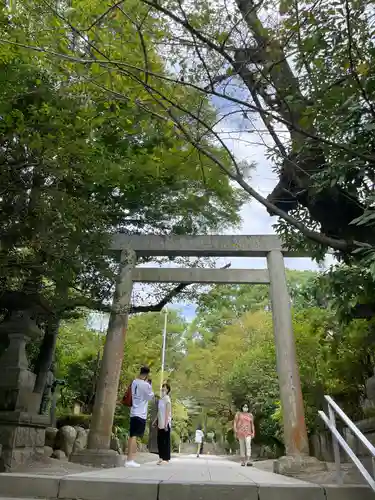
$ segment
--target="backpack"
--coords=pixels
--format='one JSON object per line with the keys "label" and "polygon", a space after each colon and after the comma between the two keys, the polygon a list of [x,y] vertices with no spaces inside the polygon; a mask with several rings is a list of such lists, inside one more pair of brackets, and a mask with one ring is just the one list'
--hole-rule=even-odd
{"label": "backpack", "polygon": [[124,395],[122,400],[122,404],[129,407],[132,407],[132,382],[128,387]]}

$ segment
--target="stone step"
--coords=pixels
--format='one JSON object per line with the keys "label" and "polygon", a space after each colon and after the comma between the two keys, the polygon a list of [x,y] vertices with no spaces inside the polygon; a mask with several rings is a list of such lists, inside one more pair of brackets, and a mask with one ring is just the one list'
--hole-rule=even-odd
{"label": "stone step", "polygon": [[375,495],[367,486],[321,486],[296,480],[287,482],[281,477],[278,485],[277,480],[254,482],[245,481],[241,483],[209,482],[197,479],[189,481],[175,481],[155,479],[140,479],[116,477],[99,477],[94,474],[77,474],[63,477],[25,474],[0,474],[0,500],[6,500],[10,498],[27,500],[34,498],[51,500],[56,499],[72,500],[78,498],[82,500],[105,500],[109,499],[134,500],[225,500],[229,499],[234,500],[374,500]]}

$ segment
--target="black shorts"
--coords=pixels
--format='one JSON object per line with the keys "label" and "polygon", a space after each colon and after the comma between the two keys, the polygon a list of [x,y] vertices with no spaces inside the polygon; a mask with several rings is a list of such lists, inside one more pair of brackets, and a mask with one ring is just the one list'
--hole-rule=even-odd
{"label": "black shorts", "polygon": [[146,427],[146,420],[139,417],[131,417],[130,420],[130,427],[129,431],[130,437],[137,437],[142,438],[144,435]]}

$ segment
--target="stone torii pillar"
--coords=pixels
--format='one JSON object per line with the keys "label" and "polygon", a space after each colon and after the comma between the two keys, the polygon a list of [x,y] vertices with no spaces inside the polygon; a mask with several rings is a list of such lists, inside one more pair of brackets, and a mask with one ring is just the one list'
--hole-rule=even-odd
{"label": "stone torii pillar", "polygon": [[300,378],[297,362],[295,340],[292,324],[291,305],[287,286],[283,254],[280,250],[273,250],[267,253],[267,260],[269,272],[274,334],[276,351],[277,369],[281,398],[286,456],[276,461],[274,465],[274,471],[285,474],[299,472],[308,466],[322,468],[316,459],[309,457],[309,448]]}
{"label": "stone torii pillar", "polygon": [[72,455],[71,461],[96,467],[114,467],[123,465],[123,457],[110,449],[110,445],[114,416],[118,395],[118,388],[124,352],[124,345],[127,328],[133,281],[132,280],[132,273],[136,263],[136,253],[131,250],[121,251],[120,269],[115,291],[112,310],[110,317],[96,391],[87,449],[76,453]]}
{"label": "stone torii pillar", "polygon": [[296,356],[295,340],[292,326],[291,307],[285,273],[284,260],[281,250],[272,250],[267,256],[270,279],[270,289],[272,305],[273,324],[276,352],[277,367],[283,415],[285,448],[287,455],[303,454],[308,455],[309,451],[300,379]]}

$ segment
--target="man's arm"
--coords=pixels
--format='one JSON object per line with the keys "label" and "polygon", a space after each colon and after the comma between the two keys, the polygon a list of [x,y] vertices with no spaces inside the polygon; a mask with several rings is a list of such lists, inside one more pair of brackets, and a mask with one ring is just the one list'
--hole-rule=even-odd
{"label": "man's arm", "polygon": [[151,401],[154,397],[154,393],[153,393],[151,384],[149,384],[147,383],[144,390],[145,392],[145,398],[147,401]]}

